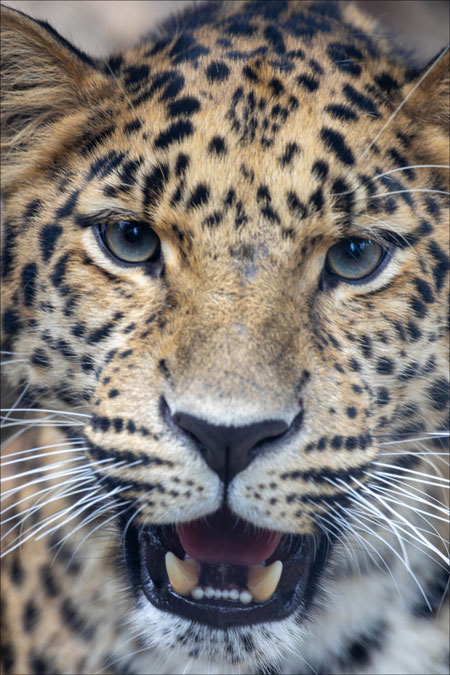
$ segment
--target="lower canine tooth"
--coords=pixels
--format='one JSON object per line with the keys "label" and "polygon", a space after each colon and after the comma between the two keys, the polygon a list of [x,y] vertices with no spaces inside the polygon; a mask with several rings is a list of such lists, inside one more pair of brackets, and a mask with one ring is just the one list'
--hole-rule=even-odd
{"label": "lower canine tooth", "polygon": [[165,558],[166,571],[170,582],[174,591],[180,595],[187,595],[198,584],[199,576],[198,567],[196,561],[193,559],[183,561],[179,559],[171,552],[167,552]]}
{"label": "lower canine tooth", "polygon": [[263,602],[271,598],[277,587],[283,570],[283,565],[281,561],[276,561],[266,567],[252,566],[249,571],[247,586],[252,595],[254,600],[258,602]]}

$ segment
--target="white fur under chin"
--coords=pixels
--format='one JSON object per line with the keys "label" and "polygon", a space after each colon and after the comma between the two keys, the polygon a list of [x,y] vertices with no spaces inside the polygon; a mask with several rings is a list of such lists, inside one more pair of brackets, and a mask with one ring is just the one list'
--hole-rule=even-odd
{"label": "white fur under chin", "polygon": [[[301,630],[292,617],[279,621],[266,624],[219,629],[213,628],[158,610],[143,597],[134,613],[134,627],[137,634],[141,635],[149,650],[136,655],[133,661],[133,671],[141,675],[191,674],[202,675],[253,673],[259,670],[263,671],[268,665],[279,666],[291,655],[298,653]],[[245,648],[243,641],[244,634],[250,636],[254,646],[250,654]],[[190,652],[194,649],[198,649],[198,655],[194,656]]]}

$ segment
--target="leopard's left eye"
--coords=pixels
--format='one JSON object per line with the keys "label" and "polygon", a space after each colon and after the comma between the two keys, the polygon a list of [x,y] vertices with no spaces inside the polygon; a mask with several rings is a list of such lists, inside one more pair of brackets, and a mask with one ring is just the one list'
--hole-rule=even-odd
{"label": "leopard's left eye", "polygon": [[101,242],[112,258],[119,262],[138,265],[156,260],[159,256],[160,252],[160,240],[157,234],[145,223],[137,221],[120,220],[120,221],[103,224],[99,227],[99,231]]}
{"label": "leopard's left eye", "polygon": [[342,240],[328,250],[326,258],[326,271],[330,274],[339,277],[344,280],[351,281],[361,281],[365,279],[375,272],[380,266],[386,256],[387,252],[380,244],[372,240],[357,238],[349,238]]}

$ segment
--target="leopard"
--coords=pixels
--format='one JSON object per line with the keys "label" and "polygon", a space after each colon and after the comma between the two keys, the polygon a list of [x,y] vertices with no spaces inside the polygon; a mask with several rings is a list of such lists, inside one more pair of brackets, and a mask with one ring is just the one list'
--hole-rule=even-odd
{"label": "leopard", "polygon": [[13,427],[2,452],[2,666],[4,675],[216,673],[317,675],[448,674],[448,462],[448,139],[449,53],[445,47],[426,66],[418,63],[354,3],[326,0],[238,0],[195,3],[161,24],[132,48],[93,58],[69,42],[45,21],[2,6],[2,315],[4,374],[14,401],[5,414],[5,427]]}

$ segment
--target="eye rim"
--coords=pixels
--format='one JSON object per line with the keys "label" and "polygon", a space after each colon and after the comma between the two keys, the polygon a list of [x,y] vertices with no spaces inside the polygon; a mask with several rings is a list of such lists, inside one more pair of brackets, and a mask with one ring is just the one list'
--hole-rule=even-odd
{"label": "eye rim", "polygon": [[[352,285],[363,285],[368,283],[374,279],[383,271],[393,254],[394,246],[389,247],[377,240],[363,237],[351,236],[343,238],[337,242],[333,246],[329,248],[326,254],[324,268],[324,275],[334,282],[334,286],[337,281]],[[380,249],[380,256],[375,267],[366,274],[357,278],[352,278],[343,276],[335,272],[330,265],[328,258],[329,252],[338,246],[350,241],[369,242],[377,245]]]}
{"label": "eye rim", "polygon": [[[126,268],[132,268],[141,267],[154,274],[161,272],[163,266],[161,240],[159,236],[152,227],[150,227],[146,221],[131,218],[122,217],[114,220],[105,220],[95,224],[94,231],[97,241],[101,249],[116,265]],[[143,225],[154,233],[158,240],[157,246],[154,252],[149,258],[142,261],[128,261],[119,257],[115,252],[111,250],[106,238],[106,233],[109,226],[117,225],[122,222],[134,224]]]}

